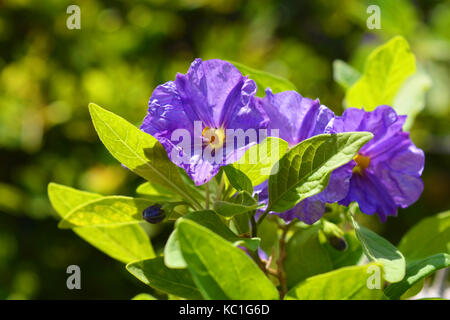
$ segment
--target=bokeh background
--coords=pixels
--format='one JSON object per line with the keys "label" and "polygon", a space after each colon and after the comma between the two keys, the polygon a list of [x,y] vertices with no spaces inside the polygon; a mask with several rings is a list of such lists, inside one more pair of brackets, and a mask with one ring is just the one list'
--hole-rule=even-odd
{"label": "bokeh background", "polygon": [[[87,107],[89,102],[94,102],[139,125],[146,113],[148,99],[156,85],[174,78],[177,72],[184,73],[195,57],[229,59],[288,78],[295,84],[302,95],[319,99],[338,114],[342,112],[343,89],[332,80],[332,61],[342,59],[362,71],[365,58],[372,49],[395,35],[403,35],[409,42],[421,69],[431,78],[432,85],[426,96],[426,107],[418,116],[411,130],[411,135],[415,143],[426,152],[426,166],[423,175],[425,190],[420,200],[408,209],[400,210],[398,218],[389,218],[387,224],[381,224],[376,217],[367,217],[366,223],[395,244],[408,228],[423,218],[450,208],[450,2],[429,0],[418,1],[392,0],[301,1],[297,0],[150,0],[144,1],[58,0],[1,0],[0,5],[0,299],[79,299],[128,299],[147,289],[126,271],[123,265],[93,248],[70,231],[57,229],[55,214],[47,199],[47,184],[51,181],[103,194],[134,194],[134,189],[142,180],[121,167],[108,153],[98,139],[90,122]],[[66,267],[72,264],[80,265],[82,272],[82,290],[69,291],[66,287]],[[366,26],[368,4],[378,4],[381,9],[381,30],[368,30]],[[81,30],[67,30],[67,6],[75,4],[81,8]],[[153,243],[157,250],[163,245],[168,229],[153,230]]]}

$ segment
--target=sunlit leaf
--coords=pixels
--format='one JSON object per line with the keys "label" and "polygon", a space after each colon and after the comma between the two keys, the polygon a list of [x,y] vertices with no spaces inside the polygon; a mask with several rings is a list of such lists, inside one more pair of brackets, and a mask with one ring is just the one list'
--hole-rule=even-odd
{"label": "sunlit leaf", "polygon": [[290,209],[302,200],[318,193],[325,189],[327,185],[332,171],[352,160],[360,148],[374,136],[368,132],[348,132],[346,133],[318,135],[309,139],[303,141],[288,151],[280,160],[277,166],[277,172],[269,177],[269,202],[268,209],[277,212],[282,212]]}
{"label": "sunlit leaf", "polygon": [[91,103],[89,108],[95,128],[100,138],[103,143],[114,157],[128,168],[149,181],[156,183],[173,191],[200,208],[197,202],[187,189],[179,173],[177,166],[170,161],[164,148],[154,137],[140,130],[122,118],[96,105]]}
{"label": "sunlit leaf", "polygon": [[179,240],[183,256],[193,277],[195,282],[205,298],[210,299],[258,299],[262,300],[278,298],[278,293],[275,287],[254,262],[247,255],[244,251],[234,246],[230,243],[206,228],[188,219],[184,219],[179,222],[177,227]]}
{"label": "sunlit leaf", "polygon": [[381,268],[381,266],[376,264],[366,264],[368,265],[346,267],[318,275],[308,278],[290,290],[287,294],[286,299],[289,300],[295,299],[296,300],[374,300],[383,299],[383,293],[382,289],[369,289],[368,284],[369,277],[371,276],[371,268]]}
{"label": "sunlit leaf", "polygon": [[187,299],[201,299],[202,297],[199,291],[195,285],[188,270],[184,269],[170,269],[165,266],[162,256],[157,258],[134,262],[127,265],[126,267],[128,271],[141,281],[155,289]]}
{"label": "sunlit leaf", "polygon": [[[140,225],[135,224],[131,225],[119,225],[91,227],[81,228],[83,227],[72,228],[75,233],[95,247],[113,258],[125,263],[154,257],[154,252],[148,236]],[[71,210],[90,201],[100,199],[101,195],[82,191],[61,185],[51,183],[48,187],[49,198],[54,208],[61,218],[68,214]]]}
{"label": "sunlit leaf", "polygon": [[450,254],[450,210],[437,215],[423,219],[406,233],[401,240],[398,247],[408,260],[414,260],[423,259],[438,253],[446,253]]}
{"label": "sunlit leaf", "polygon": [[391,299],[398,299],[409,289],[422,280],[436,271],[440,269],[450,267],[450,254],[441,253],[426,258],[424,259],[408,262],[406,269],[406,275],[404,279],[400,282],[389,285],[385,290],[385,295]]}
{"label": "sunlit leaf", "polygon": [[380,105],[392,105],[393,100],[398,91],[406,79],[415,72],[416,68],[414,55],[411,52],[407,41],[402,37],[398,36],[390,40],[390,41],[374,50],[368,57],[362,77],[347,91],[346,98],[346,106],[351,107],[363,108],[367,111],[373,110]]}
{"label": "sunlit leaf", "polygon": [[365,254],[369,260],[377,262],[383,265],[384,277],[387,281],[393,283],[401,281],[405,275],[406,262],[404,257],[400,251],[388,241],[372,231],[361,226],[352,217],[352,220],[356,234],[362,245]]}

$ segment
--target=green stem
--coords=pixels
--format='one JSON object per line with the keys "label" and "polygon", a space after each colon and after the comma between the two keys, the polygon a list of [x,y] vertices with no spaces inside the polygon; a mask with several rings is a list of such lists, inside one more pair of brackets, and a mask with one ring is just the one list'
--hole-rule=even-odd
{"label": "green stem", "polygon": [[210,202],[210,193],[209,182],[207,182],[205,187],[206,191],[206,203],[205,205],[207,210],[209,210]]}
{"label": "green stem", "polygon": [[255,218],[255,213],[257,212],[253,213],[252,213],[250,218],[251,226],[251,231],[252,237],[257,237],[257,227],[258,225]]}
{"label": "green stem", "polygon": [[269,207],[267,207],[267,208],[262,214],[259,218],[257,222],[257,225],[260,225],[269,212]]}

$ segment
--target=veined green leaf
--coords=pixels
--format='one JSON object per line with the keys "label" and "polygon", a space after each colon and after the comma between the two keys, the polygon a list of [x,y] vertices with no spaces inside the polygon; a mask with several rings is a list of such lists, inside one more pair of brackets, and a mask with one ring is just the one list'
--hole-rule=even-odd
{"label": "veined green leaf", "polygon": [[234,246],[208,229],[194,222],[187,219],[182,219],[177,226],[179,240],[182,253],[195,282],[205,298],[210,299],[255,299],[266,300],[278,298],[278,293],[275,287],[254,262],[248,257],[244,251]]}
{"label": "veined green leaf", "polygon": [[162,256],[157,258],[139,261],[131,263],[126,266],[127,270],[142,282],[158,290],[184,298],[189,299],[203,299],[199,291],[195,285],[188,270],[184,269],[170,269],[165,266]]}
{"label": "veined green leaf", "polygon": [[248,177],[241,171],[230,165],[223,167],[224,172],[226,175],[232,187],[238,191],[246,191],[251,194],[252,194],[253,190],[253,186],[252,183]]}
{"label": "veined green leaf", "polygon": [[[138,260],[154,257],[154,252],[149,238],[140,225],[135,224],[133,225],[127,225],[79,228],[73,228],[73,231],[83,239],[101,251],[115,259],[125,263]],[[99,199],[103,196],[96,194],[82,191],[61,185],[51,183],[48,187],[48,192],[51,203],[61,218],[68,214],[72,209],[93,200]]]}
{"label": "veined green leaf", "polygon": [[334,60],[333,63],[333,77],[335,81],[339,84],[345,89],[349,89],[361,76],[360,72],[355,69],[351,66],[345,62],[341,60]]}
{"label": "veined green leaf", "polygon": [[406,263],[404,257],[400,251],[388,241],[375,233],[374,232],[359,225],[352,216],[352,222],[354,226],[356,234],[362,245],[365,254],[369,260],[377,262],[383,265],[384,277],[388,282],[395,283],[401,281],[405,275]]}
{"label": "veined green leaf", "polygon": [[410,48],[407,42],[403,37],[397,36],[390,40],[390,41],[374,50],[367,59],[364,72],[361,78],[347,91],[346,98],[346,106],[351,107],[363,108],[367,111],[374,110],[377,106],[385,104],[392,105],[393,100],[398,91],[406,79],[416,71],[415,56],[411,53]]}
{"label": "veined green leaf", "polygon": [[403,237],[398,247],[408,260],[419,260],[438,253],[446,253],[450,254],[450,210],[437,215],[423,219],[406,233]]}
{"label": "veined green leaf", "polygon": [[406,275],[404,279],[400,282],[389,285],[385,290],[385,295],[391,299],[399,299],[408,289],[412,287],[423,279],[440,269],[450,267],[450,254],[440,253],[420,260],[408,262],[406,269]]}
{"label": "veined green leaf", "polygon": [[284,156],[288,149],[288,143],[280,138],[268,137],[256,146],[253,146],[247,150],[243,157],[231,165],[245,174],[250,180],[253,186],[257,186],[268,179],[272,169],[278,162],[280,158]]}
{"label": "veined green leaf", "polygon": [[274,93],[291,90],[297,90],[294,84],[288,80],[279,76],[263,71],[251,68],[244,65],[236,62],[230,61],[244,76],[248,75],[250,79],[254,80],[257,85],[258,90],[256,95],[260,97],[265,97],[265,90],[270,87]]}
{"label": "veined green leaf", "polygon": [[[381,269],[381,265],[373,263],[368,265],[346,267],[311,277],[303,281],[288,292],[286,298],[288,300],[376,300],[384,298],[382,289],[369,289],[368,282],[370,282],[370,277],[376,277],[377,268]],[[380,280],[382,287],[384,281]]]}
{"label": "veined green leaf", "polygon": [[226,201],[214,201],[214,211],[223,216],[227,217],[231,217],[249,212],[257,209],[258,204],[254,198],[246,191],[242,191],[238,193],[238,194]]}
{"label": "veined green leaf", "polygon": [[282,212],[290,209],[302,200],[318,193],[325,189],[327,185],[332,171],[352,160],[360,148],[374,136],[368,132],[347,132],[336,134],[322,134],[303,141],[299,144],[288,151],[280,160],[277,166],[277,172],[269,177],[269,201],[268,210],[278,212]]}
{"label": "veined green leaf", "polygon": [[102,142],[114,157],[132,171],[146,179],[169,189],[178,194],[198,208],[201,208],[196,199],[190,194],[183,181],[178,170],[177,166],[170,161],[164,148],[154,137],[140,130],[122,118],[96,105],[91,103],[89,108],[95,128]]}
{"label": "veined green leaf", "polygon": [[138,223],[143,221],[142,216],[142,212],[148,207],[154,204],[151,200],[121,196],[108,196],[90,201],[79,206],[71,210],[58,225],[58,227],[64,229],[76,227],[97,226],[114,225],[121,224]]}

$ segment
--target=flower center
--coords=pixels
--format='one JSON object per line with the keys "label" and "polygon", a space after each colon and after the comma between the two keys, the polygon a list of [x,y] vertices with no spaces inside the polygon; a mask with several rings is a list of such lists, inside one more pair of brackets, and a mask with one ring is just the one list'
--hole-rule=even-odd
{"label": "flower center", "polygon": [[215,129],[213,128],[205,127],[202,132],[202,136],[203,136],[207,144],[211,145],[211,147],[215,149],[223,146],[225,139],[225,131],[223,128],[219,128]]}
{"label": "flower center", "polygon": [[357,154],[353,159],[356,163],[357,165],[354,167],[353,172],[359,173],[361,174],[363,170],[367,168],[370,164],[370,158],[366,156],[360,155],[362,154]]}

